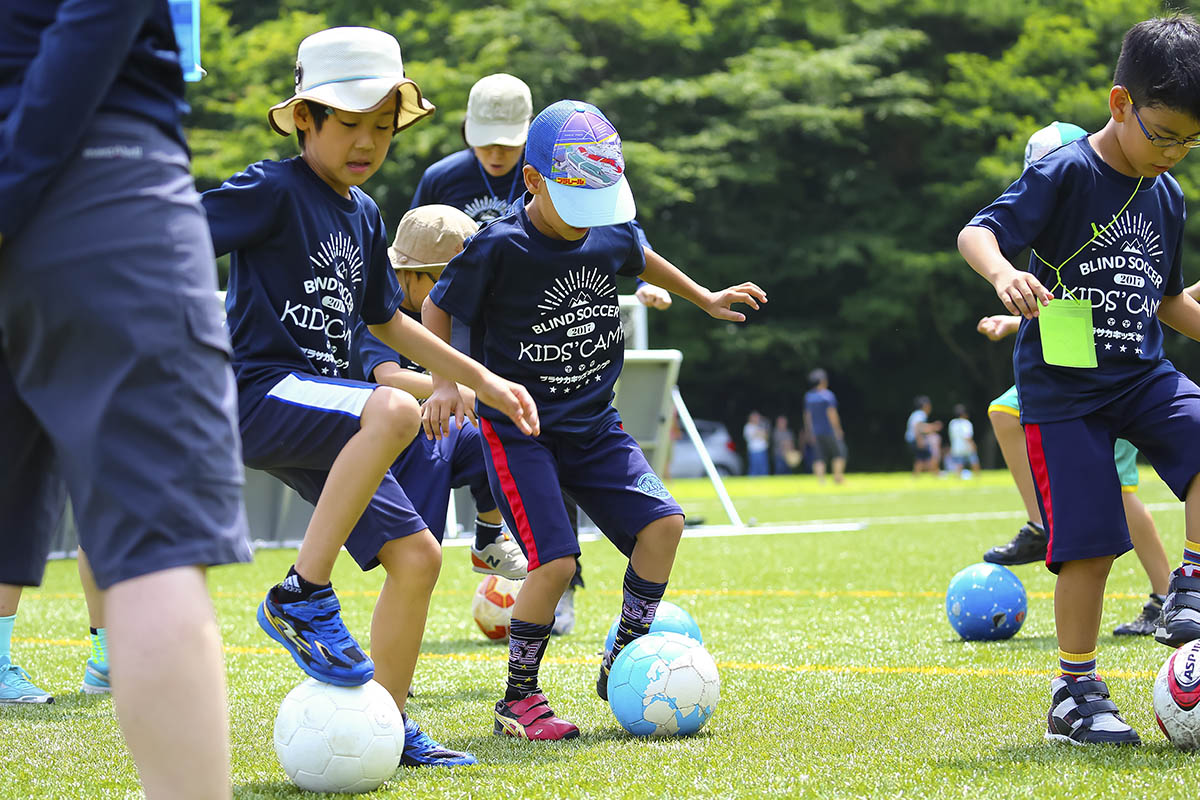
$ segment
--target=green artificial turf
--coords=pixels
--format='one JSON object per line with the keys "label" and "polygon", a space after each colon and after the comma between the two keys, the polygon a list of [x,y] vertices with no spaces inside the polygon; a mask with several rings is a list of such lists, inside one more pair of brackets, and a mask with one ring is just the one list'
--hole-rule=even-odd
{"label": "green artificial turf", "polygon": [[[1050,670],[1057,664],[1052,605],[1053,577],[1038,564],[1014,568],[1029,593],[1029,617],[1015,639],[965,644],[949,628],[943,606],[950,577],[1014,534],[1023,520],[1018,498],[1005,472],[970,479],[853,474],[843,487],[819,486],[809,477],[734,479],[727,484],[743,518],[757,523],[745,536],[690,536],[683,541],[666,598],[692,612],[721,671],[721,702],[705,729],[691,738],[646,741],[626,736],[594,691],[599,649],[619,606],[623,559],[607,541],[584,542],[585,588],[577,598],[578,625],[572,634],[552,640],[542,670],[542,685],[560,715],[579,724],[583,736],[566,743],[524,743],[491,735],[491,710],[503,684],[507,649],[485,641],[469,616],[470,597],[481,576],[471,572],[466,548],[448,546],[408,710],[431,735],[451,747],[474,751],[481,765],[447,770],[402,769],[375,797],[548,798],[905,797],[935,798],[1018,797],[1169,798],[1192,794],[1196,762],[1167,743],[1154,722],[1150,698],[1153,675],[1169,651],[1149,639],[1116,639],[1111,628],[1137,615],[1150,588],[1132,552],[1118,561],[1109,582],[1098,661],[1116,702],[1146,742],[1142,748],[1075,748],[1043,742]],[[52,562],[43,588],[25,592],[15,632],[14,655],[38,683],[60,695],[50,707],[0,707],[5,755],[0,772],[0,798],[137,796],[137,782],[108,700],[74,695],[83,672],[87,616],[72,561]],[[209,577],[227,650],[236,797],[299,797],[277,763],[271,743],[272,720],[284,694],[305,677],[255,623],[253,611],[264,590],[286,572],[294,551],[260,549],[252,565],[214,569]],[[362,573],[343,555],[334,577],[349,628],[365,641],[379,573]],[[1182,552],[1183,509],[1150,471],[1144,471],[1140,495],[1152,508],[1172,561]],[[715,495],[705,481],[675,481],[669,485],[691,516],[716,525],[726,523]],[[786,523],[855,526],[835,532],[779,532]]]}

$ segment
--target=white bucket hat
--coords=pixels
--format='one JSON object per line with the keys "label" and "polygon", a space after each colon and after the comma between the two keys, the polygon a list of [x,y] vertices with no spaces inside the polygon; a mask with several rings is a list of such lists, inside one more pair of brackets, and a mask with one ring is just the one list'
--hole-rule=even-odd
{"label": "white bucket hat", "polygon": [[317,32],[305,38],[299,45],[295,73],[295,96],[270,108],[268,116],[271,127],[282,136],[290,135],[295,129],[292,106],[302,100],[311,100],[342,111],[363,112],[377,107],[394,92],[398,93],[396,132],[435,112],[435,107],[423,98],[419,86],[404,75],[400,46],[395,37],[382,31],[364,27],[338,27]]}
{"label": "white bucket hat", "polygon": [[528,130],[533,113],[531,94],[528,85],[515,76],[504,73],[497,73],[485,77],[476,82],[470,91],[466,114],[464,136],[470,147],[485,147],[491,145],[520,146],[525,144]]}

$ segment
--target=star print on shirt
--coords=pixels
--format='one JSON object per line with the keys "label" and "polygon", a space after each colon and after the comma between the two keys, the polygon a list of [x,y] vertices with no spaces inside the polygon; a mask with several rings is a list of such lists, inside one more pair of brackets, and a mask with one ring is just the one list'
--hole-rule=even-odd
{"label": "star print on shirt", "polygon": [[1111,343],[1106,343],[1105,345],[1105,349],[1107,350],[1111,350],[1113,348],[1112,347]]}
{"label": "star print on shirt", "polygon": [[1120,351],[1122,352],[1126,352],[1127,348],[1127,347],[1123,345],[1120,347]]}

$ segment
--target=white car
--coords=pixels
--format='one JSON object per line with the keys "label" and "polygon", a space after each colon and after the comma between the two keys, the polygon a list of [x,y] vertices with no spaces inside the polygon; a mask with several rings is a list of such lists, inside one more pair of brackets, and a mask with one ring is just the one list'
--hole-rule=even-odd
{"label": "white car", "polygon": [[[708,453],[720,475],[724,477],[739,475],[743,472],[742,462],[728,429],[722,422],[697,419],[694,422]],[[698,452],[689,438],[681,434],[680,438],[673,440],[669,473],[671,478],[704,477],[706,473]]]}

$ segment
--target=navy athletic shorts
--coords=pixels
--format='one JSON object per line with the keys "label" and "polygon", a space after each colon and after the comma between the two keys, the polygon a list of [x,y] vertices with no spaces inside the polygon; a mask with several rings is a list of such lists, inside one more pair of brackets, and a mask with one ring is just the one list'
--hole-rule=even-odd
{"label": "navy athletic shorts", "polygon": [[1064,561],[1119,555],[1131,548],[1121,495],[1121,481],[1112,455],[1116,438],[1126,439],[1139,449],[1179,499],[1184,499],[1190,482],[1200,471],[1200,387],[1179,372],[1154,375],[1086,417],[1062,421],[1024,424],[1026,442],[1040,507],[1050,537],[1046,565],[1056,573]]}
{"label": "navy athletic shorts", "polygon": [[166,568],[248,561],[250,554],[241,489],[243,477],[236,423],[236,391],[230,365],[230,347],[216,293],[216,271],[209,231],[182,146],[147,121],[118,113],[97,115],[80,146],[43,198],[28,198],[39,210],[28,225],[0,246],[0,546],[0,582],[35,586],[41,581],[53,529],[62,509],[62,479],[71,498],[82,545],[100,588]]}
{"label": "navy athletic shorts", "polygon": [[530,570],[555,559],[580,553],[562,498],[565,490],[625,556],[631,555],[638,533],[654,520],[684,513],[647,462],[638,444],[617,422],[582,441],[580,436],[558,436],[544,431],[538,438],[525,435],[510,423],[479,419],[486,444],[488,473],[494,496],[507,523],[528,559]]}

